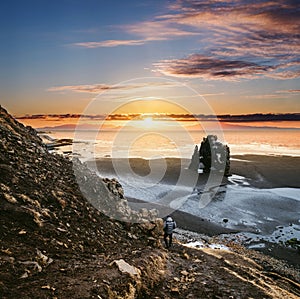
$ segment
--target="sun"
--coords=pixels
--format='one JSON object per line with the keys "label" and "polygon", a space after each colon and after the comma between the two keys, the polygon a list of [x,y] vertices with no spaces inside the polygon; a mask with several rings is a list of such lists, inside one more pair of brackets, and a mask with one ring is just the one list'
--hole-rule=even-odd
{"label": "sun", "polygon": [[153,126],[153,118],[151,117],[147,117],[143,119],[143,126],[147,128],[149,128]]}
{"label": "sun", "polygon": [[153,117],[148,115],[141,115],[141,117],[139,119],[131,121],[130,125],[136,128],[137,128],[145,130],[154,129],[156,127],[157,123],[154,119],[153,121]]}

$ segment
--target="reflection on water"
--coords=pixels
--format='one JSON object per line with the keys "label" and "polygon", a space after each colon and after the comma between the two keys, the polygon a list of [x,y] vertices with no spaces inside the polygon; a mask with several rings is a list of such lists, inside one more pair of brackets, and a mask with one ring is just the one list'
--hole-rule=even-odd
{"label": "reflection on water", "polygon": [[[84,157],[90,156],[90,158],[97,157],[112,156],[112,152],[116,157],[135,157],[152,158],[160,156],[190,158],[193,152],[195,144],[199,144],[203,136],[207,136],[205,131],[191,131],[187,134],[186,132],[168,131],[163,131],[160,133],[142,132],[139,134],[130,131],[119,133],[116,131],[101,131],[98,135],[90,131],[76,132],[75,140],[77,141],[75,149],[79,153]],[[242,154],[264,154],[287,155],[300,156],[300,130],[263,130],[243,130],[225,131],[221,134],[217,134],[219,138],[223,139],[221,135],[224,134],[224,140],[230,147],[231,155]],[[55,138],[74,138],[74,131],[53,131],[50,135]],[[91,146],[87,146],[86,142],[90,143]],[[80,144],[82,140],[87,141]],[[119,142],[120,139],[125,141]]]}

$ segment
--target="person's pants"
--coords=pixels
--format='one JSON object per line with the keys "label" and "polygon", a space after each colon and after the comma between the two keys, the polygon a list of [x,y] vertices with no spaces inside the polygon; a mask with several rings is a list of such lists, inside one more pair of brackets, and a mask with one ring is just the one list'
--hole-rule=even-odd
{"label": "person's pants", "polygon": [[172,243],[172,232],[171,234],[165,233],[164,236],[164,240],[166,247],[167,248],[171,247]]}

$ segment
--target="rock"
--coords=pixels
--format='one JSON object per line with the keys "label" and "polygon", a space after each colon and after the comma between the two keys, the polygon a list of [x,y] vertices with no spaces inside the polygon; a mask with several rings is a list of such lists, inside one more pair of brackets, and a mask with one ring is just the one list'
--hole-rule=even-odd
{"label": "rock", "polygon": [[25,279],[23,278],[28,278],[29,276],[27,270],[20,278]]}
{"label": "rock", "polygon": [[[33,272],[41,272],[42,270],[42,268],[38,262],[32,261],[26,261],[22,262],[18,262],[27,266],[32,266],[33,268]],[[31,271],[28,270],[29,274]]]}
{"label": "rock", "polygon": [[197,171],[199,167],[199,155],[198,150],[199,152],[198,145],[196,145],[194,149],[194,153],[193,153],[189,167],[188,167],[189,169]]}
{"label": "rock", "polygon": [[56,289],[55,288],[50,286],[51,285],[45,285],[40,287],[42,288],[40,289],[43,289],[55,291]]}
{"label": "rock", "polygon": [[183,258],[188,260],[189,258],[190,260],[190,256],[186,253],[184,253],[186,252],[182,253],[182,256]]}
{"label": "rock", "polygon": [[37,248],[37,253],[36,260],[41,264],[45,266],[47,266],[53,262],[53,260],[54,259],[50,258],[44,254],[39,250]]}
{"label": "rock", "polygon": [[179,288],[177,287],[172,287],[171,289],[171,293],[176,294],[180,293],[179,292]]}
{"label": "rock", "polygon": [[184,270],[180,272],[182,275],[187,276],[189,273],[185,270]]}
{"label": "rock", "polygon": [[196,145],[192,156],[190,165],[188,169],[198,170],[199,164],[202,165],[203,163],[203,168],[204,173],[208,173],[212,170],[224,173],[224,176],[230,176],[230,150],[228,146],[221,143],[218,139],[216,135],[209,135],[203,138],[200,148],[198,153],[198,146]]}
{"label": "rock", "polygon": [[8,255],[12,255],[12,252],[8,249],[2,249],[0,250],[3,254],[4,253]]}
{"label": "rock", "polygon": [[116,178],[111,179],[107,178],[103,178],[102,180],[106,185],[109,191],[110,191],[115,195],[119,197],[117,198],[123,199],[124,197],[124,191],[121,184],[118,182]]}
{"label": "rock", "polygon": [[141,208],[139,212],[141,215],[141,217],[146,218],[148,218],[149,212],[147,209],[143,208],[142,209]]}
{"label": "rock", "polygon": [[124,261],[125,260],[122,259],[118,260],[114,260],[113,263],[117,265],[119,269],[122,273],[126,273],[132,276],[140,276],[140,270]]}
{"label": "rock", "polygon": [[5,198],[7,202],[14,204],[16,204],[18,202],[15,197],[7,193],[4,193],[4,198]]}
{"label": "rock", "polygon": [[128,233],[129,238],[137,240],[138,238],[136,235],[132,234],[129,232]]}

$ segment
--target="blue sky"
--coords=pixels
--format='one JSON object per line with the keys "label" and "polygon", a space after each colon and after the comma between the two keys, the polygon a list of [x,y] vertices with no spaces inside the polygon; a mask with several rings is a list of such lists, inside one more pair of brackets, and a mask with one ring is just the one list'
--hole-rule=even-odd
{"label": "blue sky", "polygon": [[[238,113],[271,112],[276,113],[299,112],[300,80],[299,36],[300,28],[300,5],[298,1],[187,1],[89,1],[2,1],[0,5],[0,29],[1,33],[0,58],[0,90],[1,104],[15,115],[43,113],[81,113],[92,99],[100,92],[110,90],[110,87],[121,82],[141,77],[155,77],[159,81],[163,79],[175,80],[193,88],[202,95],[216,113]],[[109,113],[113,107],[108,101],[113,101],[112,97],[100,104],[101,110],[94,113]],[[179,103],[184,106],[190,99],[190,94],[178,89]],[[192,113],[201,113],[199,106],[191,104]],[[160,91],[163,97],[169,96],[165,88]],[[123,97],[120,89],[114,98]],[[156,86],[155,94],[159,94],[161,86]],[[176,86],[173,86],[172,97],[176,94]],[[148,89],[144,97],[152,94]]]}

